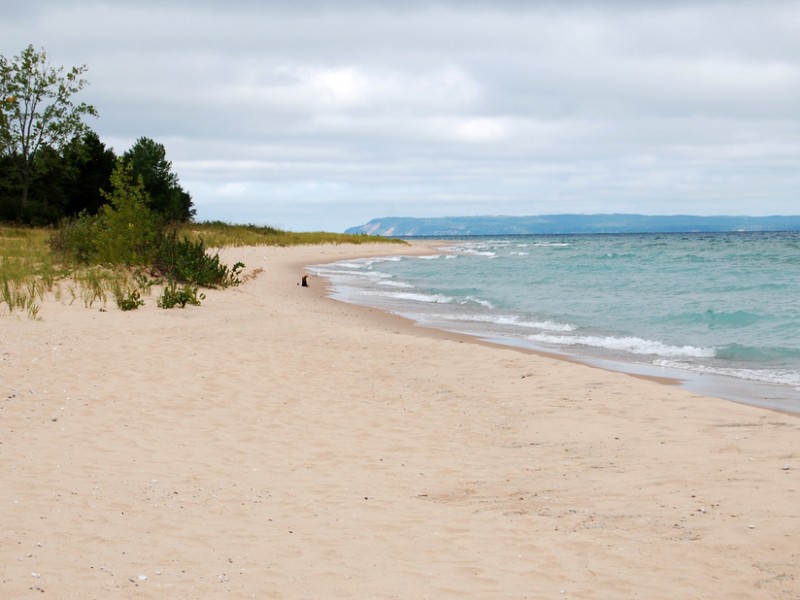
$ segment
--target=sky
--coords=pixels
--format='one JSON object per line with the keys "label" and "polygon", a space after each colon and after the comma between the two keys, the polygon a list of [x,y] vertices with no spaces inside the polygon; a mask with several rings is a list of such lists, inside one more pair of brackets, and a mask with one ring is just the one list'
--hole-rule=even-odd
{"label": "sky", "polygon": [[192,196],[198,219],[267,225],[295,231],[339,231],[384,216],[522,215],[625,212],[646,214],[765,215],[800,213],[800,2],[779,0],[582,0],[441,0],[134,0],[4,0],[0,32],[0,54],[11,59],[29,44],[46,50],[53,66],[87,66],[88,85],[79,97],[97,108],[100,118],[88,120],[103,142],[120,155],[142,136],[163,144],[181,185]]}

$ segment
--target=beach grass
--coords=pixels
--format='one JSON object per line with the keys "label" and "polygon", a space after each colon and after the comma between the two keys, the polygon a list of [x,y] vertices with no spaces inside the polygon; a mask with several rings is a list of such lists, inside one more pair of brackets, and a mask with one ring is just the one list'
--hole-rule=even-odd
{"label": "beach grass", "polygon": [[325,232],[290,232],[277,229],[272,227],[249,224],[245,225],[236,225],[217,221],[188,224],[184,225],[182,232],[191,238],[202,238],[207,246],[216,248],[265,245],[282,247],[300,245],[339,244],[392,243],[406,244],[402,239],[371,236],[360,234],[344,234]]}
{"label": "beach grass", "polygon": [[[151,288],[159,281],[152,279],[144,270],[121,267],[74,265],[63,264],[51,250],[49,243],[55,229],[0,225],[0,314],[22,313],[33,319],[38,318],[42,301],[49,295],[59,301],[71,304],[78,301],[89,309],[99,303],[104,309],[110,298],[123,310],[135,307],[140,296],[150,296]],[[404,243],[401,239],[320,232],[301,233],[284,231],[267,226],[230,224],[217,221],[183,224],[177,232],[193,241],[202,240],[207,248],[251,246],[285,246],[331,244]]]}

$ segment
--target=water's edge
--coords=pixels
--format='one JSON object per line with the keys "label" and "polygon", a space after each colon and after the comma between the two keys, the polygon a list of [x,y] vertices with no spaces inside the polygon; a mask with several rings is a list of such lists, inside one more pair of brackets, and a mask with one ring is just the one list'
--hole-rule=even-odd
{"label": "water's edge", "polygon": [[497,335],[486,336],[452,327],[444,327],[416,319],[411,315],[389,310],[380,304],[357,301],[351,297],[338,293],[336,277],[325,273],[325,268],[336,264],[336,263],[309,265],[307,269],[312,269],[327,282],[327,297],[350,304],[380,310],[406,319],[422,327],[462,335],[478,341],[554,357],[610,371],[657,380],[674,382],[690,392],[771,410],[800,415],[800,392],[788,386],[745,380],[729,376],[706,373],[697,373],[670,367],[597,358],[538,346],[531,342],[516,338]]}

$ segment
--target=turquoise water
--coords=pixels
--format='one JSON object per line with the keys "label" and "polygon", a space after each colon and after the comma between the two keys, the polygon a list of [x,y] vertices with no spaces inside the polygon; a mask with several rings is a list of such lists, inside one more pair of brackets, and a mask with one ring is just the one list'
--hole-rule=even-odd
{"label": "turquoise water", "polygon": [[332,280],[335,298],[373,306],[406,316],[428,326],[466,333],[502,343],[563,354],[619,370],[676,377],[704,392],[743,401],[800,412],[800,232],[783,233],[753,233],[521,236],[442,241],[442,251],[428,256],[356,260],[314,267],[316,272]]}

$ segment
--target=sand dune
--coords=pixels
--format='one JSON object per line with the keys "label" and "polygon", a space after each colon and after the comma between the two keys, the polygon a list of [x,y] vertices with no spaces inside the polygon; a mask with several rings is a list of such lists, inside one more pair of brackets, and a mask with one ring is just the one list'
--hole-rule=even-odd
{"label": "sand dune", "polygon": [[305,265],[347,257],[427,250],[382,245],[228,249],[226,257],[265,271],[237,289],[208,292],[203,306],[160,311],[151,297],[143,309],[127,313],[48,301],[38,322],[11,315],[0,318],[0,598],[352,598],[799,599],[800,591],[800,418],[692,394],[681,388],[427,331],[390,316],[323,298],[324,282],[312,276],[310,289],[298,286]]}

